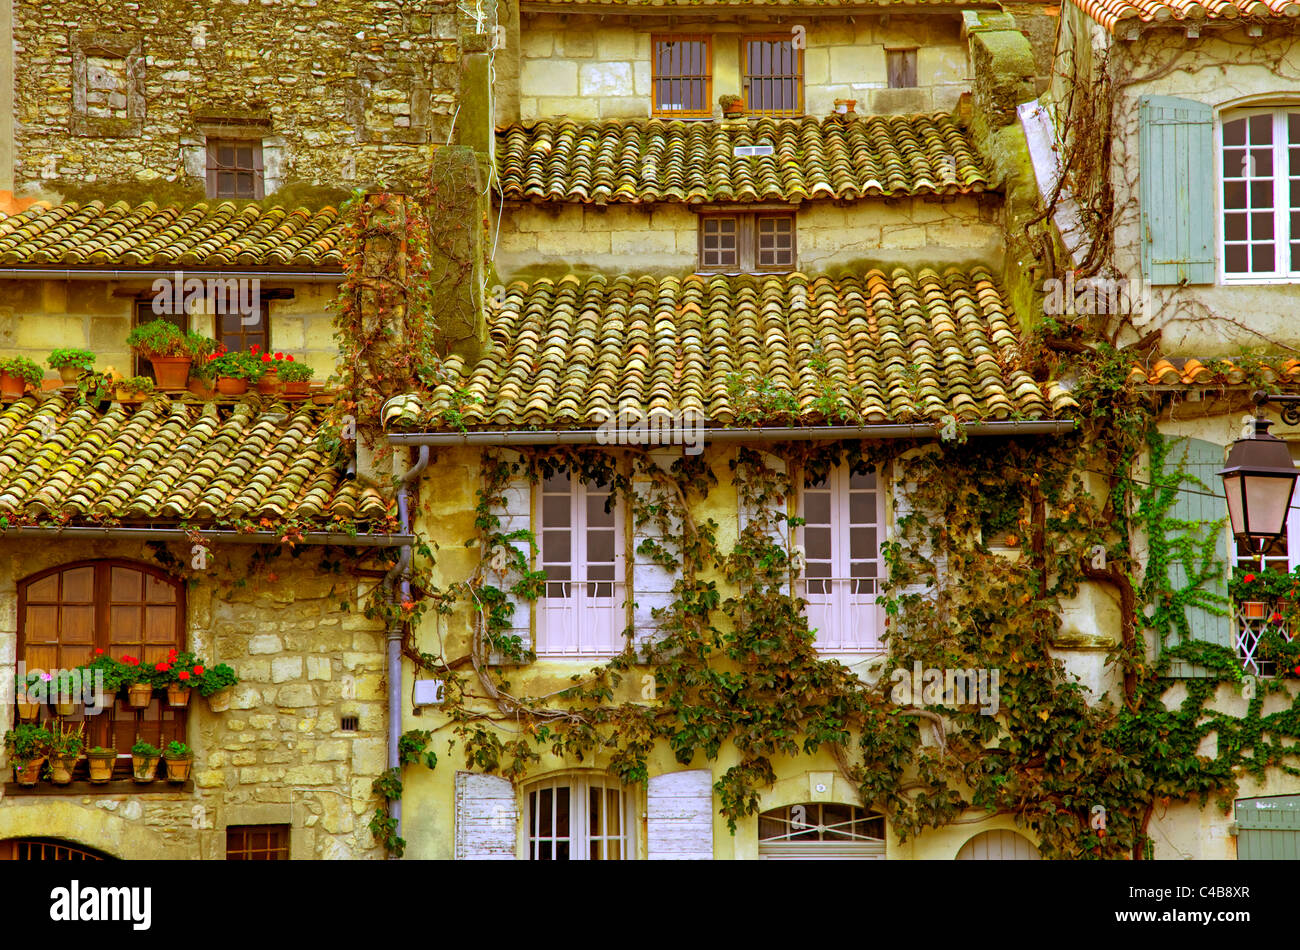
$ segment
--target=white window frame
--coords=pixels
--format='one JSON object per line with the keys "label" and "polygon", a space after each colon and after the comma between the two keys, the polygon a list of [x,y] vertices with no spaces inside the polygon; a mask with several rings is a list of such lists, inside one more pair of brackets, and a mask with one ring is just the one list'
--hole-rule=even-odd
{"label": "white window frame", "polygon": [[[528,860],[601,860],[591,858],[590,853],[592,841],[617,841],[621,846],[621,856],[610,860],[633,860],[636,856],[636,832],[637,802],[634,788],[622,786],[617,779],[601,774],[569,774],[546,779],[529,785],[523,790],[522,823],[524,857]],[[541,835],[541,816],[534,807],[534,796],[542,790],[569,789],[569,834],[565,837],[555,836],[555,819],[557,796],[551,795],[552,814],[549,837]],[[590,829],[590,793],[593,789],[612,790],[618,792],[621,827],[618,834],[609,834],[608,809],[603,816],[602,834],[593,836]],[[548,841],[554,843],[558,841],[569,843],[569,858],[537,858],[541,844]]]}
{"label": "white window frame", "polygon": [[[1227,285],[1254,284],[1283,284],[1300,283],[1300,266],[1287,271],[1284,266],[1291,258],[1290,246],[1292,238],[1290,219],[1292,211],[1300,212],[1300,206],[1293,209],[1290,203],[1290,178],[1300,178],[1300,168],[1291,169],[1289,160],[1287,118],[1290,112],[1300,113],[1300,103],[1282,106],[1227,109],[1218,115],[1214,124],[1215,193],[1214,198],[1216,229],[1217,268],[1219,283]],[[1229,273],[1226,268],[1227,258],[1226,211],[1224,200],[1224,158],[1223,127],[1225,123],[1256,115],[1271,115],[1273,120],[1274,249],[1274,267],[1270,273]]]}
{"label": "white window frame", "polygon": [[[878,838],[855,831],[858,822],[879,821],[883,830],[886,825],[885,816],[855,804],[826,801],[800,803],[764,811],[759,816],[759,838],[758,855],[760,859],[832,860],[855,859],[886,859],[886,842],[883,836]],[[825,811],[826,806],[850,808],[850,819],[842,821],[829,821]],[[763,822],[772,822],[786,828],[782,834],[762,837]]]}
{"label": "white window frame", "polygon": [[[587,483],[569,473],[570,480],[569,503],[570,558],[568,563],[571,578],[567,581],[547,581],[544,594],[535,603],[537,630],[535,652],[538,657],[594,659],[614,657],[626,647],[626,584],[624,504],[616,492],[613,510],[614,534],[614,580],[589,580],[587,574],[587,524],[586,511],[589,488]],[[540,479],[535,489],[534,530],[539,546],[537,567],[546,570],[544,499],[559,494],[546,491],[546,480]],[[567,585],[568,597],[547,597],[557,584]],[[609,597],[588,588],[593,584],[607,585]]]}
{"label": "white window frame", "polygon": [[[807,603],[805,611],[810,626],[816,630],[815,648],[822,653],[849,655],[876,655],[886,652],[883,641],[885,613],[880,601],[880,586],[884,579],[884,563],[879,550],[885,539],[885,482],[883,469],[875,468],[875,524],[877,541],[875,589],[874,593],[855,593],[851,573],[850,528],[850,466],[842,464],[830,469],[824,487],[810,489],[814,491],[830,491],[831,563],[831,594],[811,592],[807,572],[807,524],[800,525],[797,540],[806,559],[799,578],[799,594]],[[805,476],[799,495],[799,517],[806,520],[806,502],[810,487]]]}

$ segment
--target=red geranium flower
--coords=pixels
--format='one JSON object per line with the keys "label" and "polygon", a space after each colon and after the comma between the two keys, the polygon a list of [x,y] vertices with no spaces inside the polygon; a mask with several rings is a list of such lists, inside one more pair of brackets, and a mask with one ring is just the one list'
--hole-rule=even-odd
{"label": "red geranium flower", "polygon": [[280,352],[276,352],[274,356],[276,360],[284,360],[284,355]]}
{"label": "red geranium flower", "polygon": [[252,344],[250,347],[250,352],[255,353],[260,351],[260,344]]}
{"label": "red geranium flower", "polygon": [[201,665],[196,665],[193,669],[193,673],[197,676],[203,675],[204,671],[204,667]]}
{"label": "red geranium flower", "polygon": [[105,652],[101,649],[95,649],[94,653],[96,654],[94,655],[101,655]]}
{"label": "red geranium flower", "polygon": [[1253,573],[1249,573],[1244,576],[1243,581],[1246,583],[1250,583],[1255,580],[1255,576]]}
{"label": "red geranium flower", "polygon": [[138,665],[138,660],[130,655],[122,657],[122,662],[129,665]]}
{"label": "red geranium flower", "polygon": [[160,661],[160,662],[156,664],[154,668],[156,671],[163,672],[170,670],[170,665],[164,661]]}
{"label": "red geranium flower", "polygon": [[1274,612],[1271,617],[1271,622],[1276,623],[1280,623],[1283,619],[1282,614]]}
{"label": "red geranium flower", "polygon": [[287,361],[292,362],[295,360],[291,354],[287,356],[286,357]]}
{"label": "red geranium flower", "polygon": [[190,673],[187,671],[182,671],[178,673],[178,679],[183,682],[188,681],[190,677]]}
{"label": "red geranium flower", "polygon": [[261,361],[266,362],[270,362],[272,359],[271,355],[264,352],[261,356]]}

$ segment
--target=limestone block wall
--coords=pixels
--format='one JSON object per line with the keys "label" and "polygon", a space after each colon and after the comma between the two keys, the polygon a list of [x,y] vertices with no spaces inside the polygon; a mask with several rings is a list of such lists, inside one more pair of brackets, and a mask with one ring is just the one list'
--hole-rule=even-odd
{"label": "limestone block wall", "polygon": [[269,192],[277,182],[338,186],[390,178],[397,169],[427,157],[428,143],[446,141],[459,83],[456,8],[452,0],[423,0],[398,6],[343,0],[322,5],[315,0],[254,4],[232,0],[150,0],[126,5],[40,0],[16,0],[13,14],[14,178],[19,193],[61,194],[101,182],[173,183],[202,189],[203,141],[207,134],[259,139],[263,143]]}
{"label": "limestone block wall", "polygon": [[[698,257],[698,214],[683,204],[599,207],[576,204],[541,206],[509,202],[501,218],[501,233],[494,262],[499,280],[560,275],[573,270],[615,273],[688,273],[696,270]],[[905,265],[925,263],[982,261],[992,266],[1000,264],[1002,254],[997,200],[965,196],[942,201],[917,198],[859,202],[838,206],[832,202],[806,202],[797,209],[796,230],[799,270],[816,272],[866,261],[884,261]]]}
{"label": "limestone block wall", "polygon": [[[719,117],[718,96],[741,93],[742,69],[741,37],[746,34],[790,33],[796,26],[803,27],[806,45],[804,57],[805,111],[811,115],[830,114],[837,98],[858,99],[857,111],[877,113],[951,111],[969,86],[969,70],[959,14],[859,16],[854,19],[788,15],[778,21],[755,16],[744,22],[682,19],[604,17],[598,22],[585,18],[526,13],[521,21],[519,92],[520,119],[526,121],[563,115],[575,119],[647,116],[652,106],[651,36],[655,33],[708,33],[712,35],[713,111]],[[917,87],[908,89],[888,89],[886,49],[917,49]]]}
{"label": "limestone block wall", "polygon": [[[133,358],[124,341],[133,325],[136,295],[148,295],[152,281],[21,280],[0,280],[0,356],[27,356],[43,366],[51,350],[60,347],[88,348],[97,354],[96,369],[115,368],[126,375],[132,375]],[[272,349],[288,353],[314,367],[316,380],[323,380],[333,372],[337,354],[329,305],[337,289],[332,283],[271,285],[263,281],[262,291],[292,288],[293,298],[268,300]],[[197,314],[191,316],[191,329],[215,337],[213,317]],[[58,372],[47,369],[47,378],[57,378]]]}
{"label": "limestone block wall", "polygon": [[[0,837],[54,835],[125,858],[183,858],[224,859],[226,826],[240,824],[290,824],[290,857],[295,859],[382,858],[366,825],[375,805],[369,786],[386,765],[383,625],[339,608],[340,601],[357,602],[362,594],[355,578],[322,570],[320,552],[309,549],[298,558],[276,557],[271,568],[252,565],[252,548],[219,548],[210,571],[196,575],[187,593],[187,646],[212,663],[229,663],[240,678],[229,710],[216,715],[197,697],[188,713],[186,742],[195,749],[192,792],[176,791],[162,781],[143,793],[48,795],[0,794]],[[18,620],[16,582],[44,568],[89,558],[118,557],[158,566],[142,545],[106,542],[81,543],[6,541],[0,549],[0,678],[12,684]],[[9,692],[0,707],[0,730],[11,728],[14,710]],[[357,716],[357,730],[341,730],[342,716]]]}

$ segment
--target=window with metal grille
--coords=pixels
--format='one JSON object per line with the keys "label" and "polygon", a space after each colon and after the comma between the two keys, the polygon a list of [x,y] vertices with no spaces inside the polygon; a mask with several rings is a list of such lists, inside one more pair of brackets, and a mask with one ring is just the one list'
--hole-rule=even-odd
{"label": "window with metal grille", "polygon": [[343,716],[340,720],[340,731],[357,731],[359,728],[359,716]]}
{"label": "window with metal grille", "polygon": [[706,35],[654,35],[652,41],[653,115],[679,118],[708,117],[712,115],[711,39]]}
{"label": "window with metal grille", "polygon": [[798,115],[803,113],[803,50],[795,48],[791,33],[771,36],[747,36],[742,38],[743,97],[746,110],[750,115]]}
{"label": "window with metal grille", "polygon": [[260,141],[252,139],[209,139],[207,143],[207,195],[211,198],[227,198],[260,199],[264,197],[264,175],[262,146]]}
{"label": "window with metal grille", "polygon": [[[19,583],[17,654],[29,671],[69,670],[88,663],[99,650],[119,660],[129,655],[145,666],[166,658],[171,649],[184,650],[185,602],[183,585],[156,568],[127,561],[108,560],[79,562],[43,571]],[[158,695],[142,710],[128,709],[108,696],[106,707],[93,716],[80,704],[72,715],[63,717],[67,724],[84,723],[87,749],[98,745],[119,751],[115,773],[125,777],[130,773],[130,748],[139,738],[160,747],[173,740],[185,741],[185,709],[172,709]],[[85,777],[87,766],[83,758],[74,772],[74,779]]]}
{"label": "window with metal grille", "polygon": [[629,833],[632,823],[631,795],[613,780],[600,776],[575,776],[547,782],[531,789],[528,794],[525,821],[528,838],[528,856],[530,860],[626,860],[632,858],[633,838]]}
{"label": "window with metal grille", "polygon": [[795,221],[794,214],[745,212],[728,215],[701,215],[699,232],[699,270],[703,272],[737,273],[788,272],[795,269],[797,259]]}
{"label": "window with metal grille", "polygon": [[114,860],[111,856],[96,850],[56,839],[46,838],[17,838],[0,841],[0,860],[48,860],[71,861],[95,861]]}
{"label": "window with metal grille", "polygon": [[815,647],[821,651],[841,653],[873,653],[882,651],[883,611],[877,602],[883,570],[881,551],[883,516],[883,494],[878,473],[835,466],[824,478],[807,480],[800,498],[801,516],[805,522],[800,530],[805,562],[802,581],[809,625],[816,632]]}
{"label": "window with metal grille", "polygon": [[885,854],[885,824],[883,816],[870,813],[857,806],[825,802],[812,802],[781,807],[759,814],[759,858],[883,858]]}
{"label": "window with metal grille", "polygon": [[609,485],[599,485],[573,479],[568,472],[556,472],[539,483],[537,503],[540,514],[540,566],[546,575],[545,593],[537,602],[537,655],[598,657],[615,655],[623,650],[625,621],[622,507]]}
{"label": "window with metal grille", "polygon": [[289,860],[290,825],[285,824],[273,825],[248,825],[228,826],[226,832],[226,860]]}
{"label": "window with metal grille", "polygon": [[1236,111],[1222,122],[1220,160],[1222,199],[1221,249],[1222,273],[1224,281],[1293,280],[1300,276],[1300,110],[1290,109]]}
{"label": "window with metal grille", "polygon": [[886,50],[886,59],[888,83],[889,88],[912,88],[917,86],[917,51],[914,47],[910,49],[894,49]]}

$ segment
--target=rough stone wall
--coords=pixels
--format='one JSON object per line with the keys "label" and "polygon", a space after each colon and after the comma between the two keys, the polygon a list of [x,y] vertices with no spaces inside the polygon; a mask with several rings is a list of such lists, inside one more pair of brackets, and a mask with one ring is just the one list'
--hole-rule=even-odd
{"label": "rough stone wall", "polygon": [[[216,715],[196,696],[188,713],[187,742],[195,749],[193,792],[177,792],[161,781],[142,794],[35,796],[9,793],[0,798],[0,837],[56,835],[124,857],[224,858],[226,825],[280,823],[291,825],[291,858],[381,858],[366,824],[376,804],[369,786],[386,765],[383,625],[338,607],[341,599],[357,604],[363,592],[354,578],[321,570],[319,552],[309,548],[296,561],[283,554],[268,568],[250,569],[251,547],[219,547],[210,569],[187,591],[188,647],[211,663],[228,662],[240,678],[229,710]],[[45,568],[87,558],[120,557],[158,566],[141,545],[107,542],[76,543],[9,541],[0,550],[0,677],[12,683],[17,631],[17,581]],[[12,726],[13,705],[0,703],[0,729]],[[358,716],[357,731],[340,731],[341,716]]]}
{"label": "rough stone wall", "polygon": [[[595,207],[568,203],[553,210],[512,202],[502,216],[501,234],[494,263],[500,280],[541,276],[557,276],[575,269],[615,273],[686,273],[696,270],[698,255],[698,215],[682,204]],[[961,197],[941,202],[919,198],[861,202],[840,206],[827,202],[807,202],[797,211],[796,230],[799,269],[809,273],[881,258],[895,264],[982,261],[994,267],[1001,259],[1001,233],[995,200]]]}
{"label": "rough stone wall", "polygon": [[408,4],[354,0],[262,2],[243,0],[147,0],[118,6],[82,1],[15,0],[15,183],[19,193],[72,194],[108,182],[129,182],[158,187],[165,182],[203,193],[204,135],[217,134],[262,141],[268,193],[290,183],[336,187],[388,179],[427,160],[430,143],[446,141],[455,104],[459,66],[456,9],[451,0],[417,0]]}
{"label": "rough stone wall", "polygon": [[[856,98],[858,112],[893,113],[952,111],[969,85],[966,49],[959,15],[894,16],[859,16],[855,25],[846,19],[787,16],[779,22],[755,18],[747,27],[707,20],[608,17],[600,19],[526,13],[521,24],[520,117],[523,121],[564,115],[576,119],[647,116],[652,106],[651,33],[704,31],[713,35],[713,111],[720,118],[719,95],[741,93],[741,36],[745,33],[787,33],[800,24],[805,27],[805,113],[812,115],[830,114],[836,98]],[[886,48],[917,48],[917,88],[888,89]]]}
{"label": "rough stone wall", "polygon": [[[0,280],[0,357],[27,356],[43,367],[51,350],[60,347],[82,347],[97,353],[97,369],[111,367],[132,376],[133,357],[124,342],[133,322],[136,292],[147,293],[152,282]],[[272,349],[288,353],[314,367],[316,380],[326,379],[334,370],[337,353],[329,307],[336,290],[333,284],[296,284],[293,298],[268,300]],[[212,316],[192,315],[191,328],[210,336],[216,334]],[[47,369],[47,378],[57,378],[57,371]],[[274,289],[264,281],[263,292]]]}

